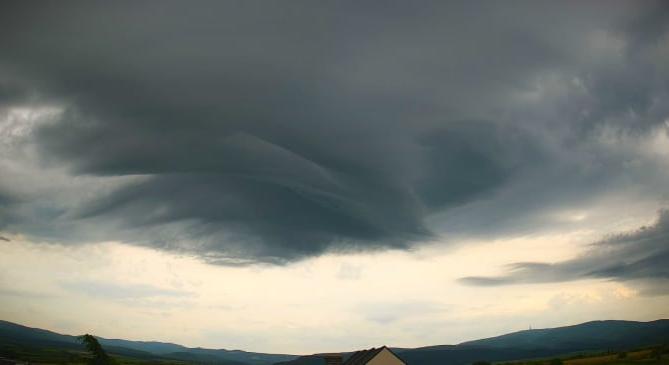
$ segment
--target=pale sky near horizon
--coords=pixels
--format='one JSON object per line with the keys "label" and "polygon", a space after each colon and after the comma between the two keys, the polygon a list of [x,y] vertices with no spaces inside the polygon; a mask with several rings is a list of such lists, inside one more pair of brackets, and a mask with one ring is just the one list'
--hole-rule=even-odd
{"label": "pale sky near horizon", "polygon": [[352,350],[381,345],[412,347],[455,343],[524,329],[561,326],[602,319],[650,320],[669,317],[669,8],[663,1],[537,1],[295,2],[225,1],[199,2],[3,1],[0,10],[0,319],[69,334],[91,333],[108,338],[168,341],[190,346],[295,354]]}
{"label": "pale sky near horizon", "polygon": [[[250,351],[299,354],[333,351],[348,351],[384,344],[403,347],[449,344],[526,329],[561,326],[601,319],[653,320],[667,316],[667,296],[642,296],[634,286],[602,280],[586,280],[565,284],[527,285],[483,290],[452,283],[461,273],[479,273],[481,266],[495,267],[496,258],[481,258],[481,251],[499,245],[521,249],[529,260],[544,257],[532,242],[520,239],[513,242],[496,242],[439,254],[431,250],[413,253],[389,252],[362,255],[326,256],[290,265],[286,268],[235,268],[207,265],[194,259],[116,243],[108,243],[76,247],[49,247],[25,243],[3,244],[2,269],[3,285],[0,318],[68,334],[94,333],[102,337],[167,341],[195,347],[238,349]],[[569,255],[569,248],[554,245],[550,251],[557,257]]]}

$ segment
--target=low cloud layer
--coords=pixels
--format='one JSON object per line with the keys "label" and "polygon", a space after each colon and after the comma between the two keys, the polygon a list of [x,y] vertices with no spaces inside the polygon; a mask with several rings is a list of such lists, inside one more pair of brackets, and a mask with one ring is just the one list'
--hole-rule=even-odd
{"label": "low cloud layer", "polygon": [[669,265],[669,211],[665,210],[660,212],[657,221],[651,226],[641,228],[633,232],[615,235],[596,243],[585,253],[575,258],[557,263],[523,262],[512,264],[510,273],[501,276],[485,277],[467,277],[460,279],[462,283],[481,286],[493,286],[528,283],[542,283],[559,282],[591,278],[599,278],[620,281],[644,281],[646,286],[643,290],[650,294],[669,294]]}
{"label": "low cloud layer", "polygon": [[107,299],[122,300],[132,300],[159,297],[189,297],[191,293],[169,289],[163,289],[145,285],[126,285],[122,286],[111,283],[107,283],[90,281],[80,281],[78,282],[70,282],[63,285],[64,288],[74,292],[81,293],[94,297],[99,297]]}
{"label": "low cloud layer", "polygon": [[[633,187],[650,201],[664,194],[667,121],[669,111],[667,4],[647,2],[584,3],[518,2],[511,4],[460,2],[391,5],[359,2],[223,3],[142,2],[138,3],[79,2],[35,4],[23,1],[2,3],[0,44],[6,51],[0,57],[0,107],[3,111],[2,164],[9,173],[0,177],[0,230],[41,240],[68,243],[113,240],[194,254],[212,263],[287,262],[332,251],[404,249],[452,235],[500,234],[551,225],[544,217],[550,212],[614,190]],[[29,128],[8,116],[38,108],[56,110]],[[661,140],[657,151],[645,148],[651,140]]]}

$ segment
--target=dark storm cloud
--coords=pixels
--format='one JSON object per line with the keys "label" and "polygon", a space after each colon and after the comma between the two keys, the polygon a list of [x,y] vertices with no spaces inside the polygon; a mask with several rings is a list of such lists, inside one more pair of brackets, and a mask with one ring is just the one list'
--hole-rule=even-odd
{"label": "dark storm cloud", "polygon": [[631,42],[634,46],[634,50],[638,50],[638,46],[643,46],[664,41],[663,38],[669,28],[669,11],[664,3],[659,2],[648,2],[647,7],[633,10],[640,16],[631,17],[628,21],[621,24],[620,30]]}
{"label": "dark storm cloud", "polygon": [[[45,166],[66,166],[73,175],[105,177],[134,176],[138,179],[60,211],[41,228],[34,218],[30,226],[14,225],[28,233],[67,231],[72,241],[93,237],[75,229],[79,223],[99,239],[116,239],[199,254],[213,262],[228,259],[280,262],[340,249],[407,248],[443,233],[426,223],[432,215],[492,197],[499,189],[517,185],[520,178],[559,165],[573,186],[544,192],[530,199],[491,209],[509,216],[528,214],[552,201],[582,194],[584,178],[569,176],[573,168],[562,163],[565,158],[546,145],[565,142],[564,148],[580,152],[588,142],[585,125],[619,125],[646,130],[659,124],[665,110],[655,105],[666,96],[667,85],[649,50],[665,29],[641,21],[666,8],[615,2],[603,9],[598,3],[568,4],[519,2],[509,5],[463,2],[417,4],[361,2],[314,3],[310,2],[266,3],[247,1],[186,3],[178,2],[4,2],[1,14],[0,99],[0,106],[28,99],[64,108],[60,118],[33,131],[34,143]],[[558,74],[561,80],[580,79],[585,95],[557,100],[566,107],[557,114],[538,101],[529,113],[521,101],[546,74]],[[622,35],[624,52],[636,47],[637,54],[616,58],[616,64],[599,64],[611,55],[589,44],[586,35],[607,29]],[[470,220],[465,230],[474,231],[482,221]],[[636,119],[624,117],[633,109]],[[612,172],[602,171],[603,181]]]}
{"label": "dark storm cloud", "polygon": [[12,197],[11,193],[4,193],[0,190],[0,229],[5,228],[5,226],[9,224],[12,217],[11,210],[14,205],[17,201],[14,197]]}
{"label": "dark storm cloud", "polygon": [[19,85],[9,82],[1,82],[5,80],[0,80],[0,108],[1,108],[7,105],[10,105],[27,100],[30,96],[29,92],[23,88]]}
{"label": "dark storm cloud", "polygon": [[639,280],[648,281],[655,284],[652,288],[652,292],[661,292],[666,293],[669,289],[669,233],[669,211],[665,210],[660,212],[657,222],[649,227],[643,227],[634,232],[612,236],[592,245],[588,252],[573,259],[552,264],[535,262],[524,262],[512,264],[510,273],[495,277],[467,277],[460,279],[462,283],[481,286],[493,286],[528,283],[543,283],[558,282],[591,278],[613,279],[619,281]]}

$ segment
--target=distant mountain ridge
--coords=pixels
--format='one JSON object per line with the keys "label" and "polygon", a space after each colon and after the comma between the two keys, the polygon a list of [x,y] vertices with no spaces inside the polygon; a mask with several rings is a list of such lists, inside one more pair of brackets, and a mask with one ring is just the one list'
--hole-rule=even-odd
{"label": "distant mountain ridge", "polygon": [[[257,353],[238,350],[191,348],[176,344],[156,341],[135,341],[119,339],[108,339],[95,336],[109,353],[144,359],[172,359],[197,362],[204,362],[231,365],[266,365],[293,359],[298,355]],[[72,349],[82,349],[75,335],[65,335],[42,329],[29,327],[6,321],[0,320],[0,343],[9,343],[30,344],[48,347],[54,347]]]}
{"label": "distant mountain ridge", "polygon": [[485,339],[463,342],[459,346],[476,346],[502,348],[512,347],[517,348],[536,348],[540,347],[549,348],[587,347],[599,348],[603,346],[622,347],[648,344],[658,340],[669,341],[669,320],[663,319],[647,322],[622,321],[618,320],[593,321],[571,326],[567,326],[554,328],[525,330]]}
{"label": "distant mountain ridge", "polygon": [[[649,322],[619,321],[594,321],[572,326],[542,329],[525,330],[494,337],[464,342],[457,345],[436,345],[410,349],[393,347],[393,351],[409,365],[467,365],[477,361],[495,362],[550,357],[572,353],[606,350],[624,350],[636,347],[669,343],[669,320],[663,319]],[[316,356],[311,355],[284,362],[279,365],[323,365],[323,360]],[[341,353],[345,358],[347,353]]]}
{"label": "distant mountain ridge", "polygon": [[619,321],[615,320],[587,322],[577,325],[553,328],[525,330],[494,337],[461,343],[457,345],[438,345],[398,351],[398,355],[410,364],[433,365],[444,364],[463,365],[478,361],[504,361],[548,357],[571,353],[604,350],[622,350],[642,346],[669,343],[669,320],[663,319],[649,322]]}
{"label": "distant mountain ridge", "polygon": [[[662,319],[648,322],[620,321],[616,320],[587,322],[577,325],[553,328],[525,330],[494,337],[464,342],[457,345],[439,345],[416,348],[393,348],[394,352],[410,365],[466,365],[478,361],[505,361],[555,356],[569,353],[604,350],[623,350],[635,347],[669,343],[669,320]],[[199,363],[207,363],[227,365],[323,365],[323,359],[313,355],[305,356],[258,353],[236,350],[193,348],[171,343],[152,341],[138,341],[98,338],[107,351],[113,354],[142,359],[168,359]],[[82,349],[75,336],[65,335],[41,329],[28,327],[10,322],[0,320],[0,345],[8,343],[72,349]],[[344,352],[342,356],[347,357],[352,352]]]}

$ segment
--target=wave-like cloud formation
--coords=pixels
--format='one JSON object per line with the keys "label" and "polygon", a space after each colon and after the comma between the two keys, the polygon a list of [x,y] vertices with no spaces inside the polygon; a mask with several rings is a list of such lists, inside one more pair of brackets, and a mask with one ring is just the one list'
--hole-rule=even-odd
{"label": "wave-like cloud formation", "polygon": [[649,293],[660,293],[665,294],[669,292],[669,288],[666,284],[669,279],[669,217],[669,211],[662,210],[655,224],[649,227],[643,227],[633,232],[615,235],[596,243],[585,253],[573,259],[555,263],[527,262],[516,263],[511,265],[511,271],[506,275],[491,277],[467,277],[460,279],[462,283],[481,286],[493,286],[528,283],[540,283],[559,282],[590,278],[598,278],[611,279],[619,281],[640,280],[653,284],[642,289]]}
{"label": "wave-like cloud formation", "polygon": [[[3,111],[47,105],[62,112],[18,137],[11,133],[3,135],[6,162],[17,177],[20,169],[9,162],[19,156],[38,159],[40,168],[25,173],[33,181],[49,178],[44,171],[65,170],[67,177],[41,189],[19,189],[8,180],[0,184],[0,229],[58,241],[117,240],[194,253],[215,263],[285,262],[334,250],[393,248],[405,249],[448,233],[478,234],[511,230],[518,225],[536,224],[540,212],[605,191],[629,176],[641,176],[652,186],[666,177],[657,171],[658,160],[601,142],[603,133],[642,140],[662,127],[669,110],[667,27],[667,4],[644,2],[589,3],[521,2],[502,4],[484,2],[362,3],[351,1],[332,3],[201,2],[196,5],[182,2],[50,2],[37,4],[5,1],[0,12],[2,54],[0,58],[0,107]],[[449,219],[450,210],[464,207],[468,213]],[[489,202],[477,211],[476,203]]]}

